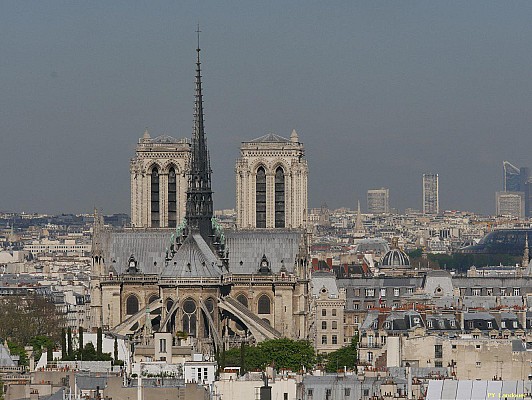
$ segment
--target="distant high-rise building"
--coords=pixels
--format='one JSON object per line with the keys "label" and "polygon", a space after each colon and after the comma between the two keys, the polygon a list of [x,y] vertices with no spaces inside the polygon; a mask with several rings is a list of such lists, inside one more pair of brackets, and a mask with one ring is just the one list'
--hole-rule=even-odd
{"label": "distant high-rise building", "polygon": [[369,213],[377,214],[382,213],[389,213],[389,189],[385,188],[380,189],[371,189],[367,191],[367,208]]}
{"label": "distant high-rise building", "polygon": [[423,175],[423,214],[437,214],[439,211],[439,183],[438,174],[427,173]]}
{"label": "distant high-rise building", "polygon": [[523,192],[515,192],[504,191],[496,193],[496,216],[510,216],[517,217],[521,220],[525,215],[525,197]]}
{"label": "distant high-rise building", "polygon": [[524,199],[524,216],[528,217],[532,217],[532,178],[530,174],[530,169],[526,167],[519,168],[513,165],[509,161],[504,161],[503,164],[504,179],[503,190],[506,192],[522,192]]}
{"label": "distant high-rise building", "polygon": [[509,192],[516,192],[520,191],[521,183],[520,169],[513,165],[507,161],[503,161],[504,181],[504,185],[503,190]]}

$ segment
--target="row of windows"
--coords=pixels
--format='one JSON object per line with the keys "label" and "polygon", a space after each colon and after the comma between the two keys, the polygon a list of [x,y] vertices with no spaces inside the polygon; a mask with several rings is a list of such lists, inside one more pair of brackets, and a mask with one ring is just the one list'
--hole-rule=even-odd
{"label": "row of windows", "polygon": [[[331,329],[335,330],[336,328],[337,330],[337,321],[332,321],[331,324]],[[327,321],[322,321],[322,327],[321,325],[322,330],[326,330],[327,328]]]}
{"label": "row of windows", "polygon": [[[344,388],[344,396],[348,398],[351,394],[351,388]],[[330,399],[330,396],[332,396],[332,389],[326,389],[325,391],[326,399]],[[314,393],[314,389],[313,388],[309,388],[308,390],[307,388],[307,396],[309,397],[313,397]],[[364,389],[364,395],[365,397],[369,396],[369,389]]]}
{"label": "row of windows", "polygon": [[[271,314],[271,301],[269,297],[264,294],[259,297],[257,305],[257,310],[258,314]],[[247,297],[243,294],[239,294],[236,299],[239,302],[247,308],[248,308],[248,301]]]}
{"label": "row of windows", "polygon": [[[275,228],[285,228],[285,177],[284,170],[280,167],[278,167],[275,173],[275,177],[274,192],[275,196],[274,207],[274,212]],[[256,176],[256,196],[255,200],[256,210],[256,224],[257,228],[266,228],[266,173],[264,168],[262,166],[258,168]]]}
{"label": "row of windows", "polygon": [[[159,171],[157,167],[154,167],[151,174],[151,227],[160,227],[160,206],[159,202],[160,188]],[[173,167],[169,169],[168,178],[168,227],[176,227],[177,221],[177,196],[176,173]]]}
{"label": "row of windows", "polygon": [[[355,310],[357,310],[361,309],[361,304],[357,302],[353,302],[353,309]],[[368,309],[375,308],[375,304],[371,302],[367,303],[365,303],[365,308]],[[388,306],[386,301],[380,300],[379,301],[379,307],[386,307]],[[390,305],[393,307],[398,307],[400,306],[399,302],[394,302]]]}
{"label": "row of windows", "polygon": [[[365,297],[375,297],[375,294],[378,293],[380,297],[386,297],[390,291],[386,288],[381,288],[377,290],[378,289],[372,288],[365,288],[364,291]],[[402,292],[400,288],[393,288],[393,296],[397,297],[400,296],[401,292],[404,294],[405,292],[404,288],[403,288]],[[406,294],[413,294],[414,292],[415,287],[407,287],[406,290]],[[354,295],[358,297],[359,295],[360,297],[360,289],[354,289]]]}
{"label": "row of windows", "polygon": [[[331,315],[333,316],[337,316],[337,309],[332,309],[331,311]],[[327,316],[327,309],[323,308],[325,309],[322,309],[322,316]]]}
{"label": "row of windows", "polygon": [[[479,296],[483,295],[487,296],[491,296],[495,293],[493,288],[472,288],[470,293],[474,296]],[[520,296],[521,294],[520,288],[500,288],[499,292],[501,296]],[[467,295],[467,289],[465,288],[460,288],[461,295]]]}
{"label": "row of windows", "polygon": [[[331,335],[331,344],[335,345],[338,344],[338,336],[336,335]],[[321,344],[324,345],[328,344],[328,336],[326,335],[322,335],[321,340]]]}

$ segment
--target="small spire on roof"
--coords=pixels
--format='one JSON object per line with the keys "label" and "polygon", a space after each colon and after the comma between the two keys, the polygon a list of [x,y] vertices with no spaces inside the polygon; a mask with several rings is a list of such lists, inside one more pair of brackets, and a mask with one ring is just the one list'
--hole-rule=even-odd
{"label": "small spire on roof", "polygon": [[290,137],[291,142],[296,143],[300,142],[299,141],[298,135],[295,129],[293,129],[291,134]]}
{"label": "small spire on roof", "polygon": [[146,127],[143,135],[143,139],[150,139],[151,137],[148,131],[148,128]]}

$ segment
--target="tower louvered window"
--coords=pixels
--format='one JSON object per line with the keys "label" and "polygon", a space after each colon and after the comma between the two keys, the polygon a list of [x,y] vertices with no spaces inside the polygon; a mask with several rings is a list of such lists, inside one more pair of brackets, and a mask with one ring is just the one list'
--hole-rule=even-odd
{"label": "tower louvered window", "polygon": [[266,228],[266,176],[264,168],[260,167],[257,172],[256,179],[256,228]]}
{"label": "tower louvered window", "polygon": [[278,167],[275,173],[275,228],[285,228],[285,175],[283,169],[280,167]]}
{"label": "tower louvered window", "polygon": [[168,178],[168,226],[172,228],[177,226],[177,203],[176,198],[177,200],[176,187],[176,173],[173,167],[169,169]]}
{"label": "tower louvered window", "polygon": [[151,227],[160,227],[160,214],[159,209],[160,211],[159,196],[159,172],[157,168],[158,167],[154,167],[151,174]]}

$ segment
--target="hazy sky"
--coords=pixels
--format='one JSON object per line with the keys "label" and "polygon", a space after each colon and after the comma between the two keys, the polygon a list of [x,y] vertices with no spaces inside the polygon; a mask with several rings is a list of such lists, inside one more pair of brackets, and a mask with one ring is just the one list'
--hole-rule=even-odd
{"label": "hazy sky", "polygon": [[392,207],[421,209],[422,172],[440,173],[440,208],[494,213],[495,191],[502,189],[502,160],[532,168],[532,1],[259,1],[5,1],[0,2],[0,211],[89,212],[95,205],[106,213],[129,212],[129,161],[146,126],[153,137],[164,133],[178,138],[192,136],[196,27],[200,22],[207,137],[211,156],[216,209],[234,208],[235,186],[234,169],[240,142],[272,132],[288,137],[295,127],[306,149],[309,166],[309,206],[354,207],[358,198],[366,209],[366,189],[389,187]]}

